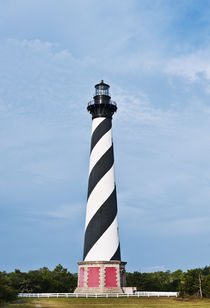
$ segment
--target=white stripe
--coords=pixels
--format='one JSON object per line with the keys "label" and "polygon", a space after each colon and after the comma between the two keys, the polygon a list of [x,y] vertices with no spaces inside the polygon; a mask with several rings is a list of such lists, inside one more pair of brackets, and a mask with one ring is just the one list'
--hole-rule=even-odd
{"label": "white stripe", "polygon": [[84,261],[109,261],[115,253],[117,249],[119,244],[118,227],[117,221],[117,217],[116,217],[113,222],[110,226],[103,234],[99,239],[94,245],[88,253]]}
{"label": "white stripe", "polygon": [[89,174],[97,162],[103,155],[112,145],[112,133],[111,128],[107,133],[103,135],[103,136],[97,143],[94,147],[91,153],[90,158]]}
{"label": "white stripe", "polygon": [[94,119],[93,118],[92,125],[92,134],[94,131],[100,123],[106,119],[105,117],[99,117]]}
{"label": "white stripe", "polygon": [[86,227],[94,215],[111,194],[113,191],[115,187],[114,176],[114,167],[113,165],[110,169],[102,178],[97,184],[94,188],[90,195],[88,199],[86,213]]}

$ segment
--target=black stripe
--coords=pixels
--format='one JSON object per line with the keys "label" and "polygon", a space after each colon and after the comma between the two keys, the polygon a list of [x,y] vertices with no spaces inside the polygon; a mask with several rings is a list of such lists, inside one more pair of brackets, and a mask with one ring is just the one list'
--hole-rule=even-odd
{"label": "black stripe", "polygon": [[97,127],[94,131],[92,135],[91,142],[91,151],[104,134],[108,132],[111,128],[112,124],[111,123],[111,118],[107,118],[103,120]]}
{"label": "black stripe", "polygon": [[118,246],[118,247],[115,253],[112,257],[111,260],[117,260],[121,261],[120,245],[120,242]]}
{"label": "black stripe", "polygon": [[117,204],[116,193],[116,189],[115,187],[113,191],[111,194],[108,198],[98,210],[92,218],[89,223],[86,229],[85,235],[84,250],[84,259],[90,250],[97,241],[103,234],[111,224],[114,220],[117,214]]}
{"label": "black stripe", "polygon": [[101,179],[110,169],[113,165],[114,164],[113,145],[112,145],[98,161],[93,168],[89,176],[88,189],[88,198],[96,185]]}

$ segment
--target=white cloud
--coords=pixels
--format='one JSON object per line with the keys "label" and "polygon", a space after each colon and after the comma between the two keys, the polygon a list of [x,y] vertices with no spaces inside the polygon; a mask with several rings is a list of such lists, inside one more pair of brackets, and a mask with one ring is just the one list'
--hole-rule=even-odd
{"label": "white cloud", "polygon": [[210,47],[208,46],[196,51],[192,53],[185,54],[178,57],[171,58],[166,61],[164,71],[169,74],[173,74],[182,76],[192,81],[196,81],[197,80],[201,77],[210,79]]}
{"label": "white cloud", "polygon": [[154,235],[155,231],[155,235],[164,236],[183,236],[204,235],[209,234],[210,230],[209,220],[208,215],[206,216],[199,215],[194,216],[194,209],[192,208],[190,213],[190,208],[188,215],[183,205],[174,209],[172,204],[167,204],[167,207],[162,208],[158,201],[157,204],[149,203],[147,199],[146,206],[145,205],[141,198],[134,208],[131,204],[127,205],[124,205],[119,202],[120,210],[119,210],[121,222],[123,226],[123,229],[127,228],[134,234],[141,234]]}
{"label": "white cloud", "polygon": [[84,212],[84,206],[83,206],[80,204],[66,204],[58,206],[55,210],[54,210],[45,213],[47,216],[60,219],[67,219],[71,221],[75,221],[75,222],[79,220]]}
{"label": "white cloud", "polygon": [[166,271],[166,267],[163,265],[153,265],[155,266],[143,267],[141,270],[141,272],[149,272],[147,273],[151,272],[164,271]]}

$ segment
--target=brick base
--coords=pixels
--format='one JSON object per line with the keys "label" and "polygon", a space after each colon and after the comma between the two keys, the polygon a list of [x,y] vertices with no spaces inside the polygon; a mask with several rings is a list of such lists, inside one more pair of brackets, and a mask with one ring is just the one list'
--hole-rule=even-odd
{"label": "brick base", "polygon": [[122,288],[126,286],[125,275],[125,266],[126,262],[116,261],[87,261],[85,262],[78,262],[79,267],[78,278],[78,285],[74,293],[93,293],[97,294],[102,293],[124,293]]}

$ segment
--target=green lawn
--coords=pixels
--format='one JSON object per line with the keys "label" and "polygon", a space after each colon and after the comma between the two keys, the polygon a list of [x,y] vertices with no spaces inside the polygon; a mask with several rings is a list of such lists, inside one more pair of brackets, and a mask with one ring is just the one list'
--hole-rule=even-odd
{"label": "green lawn", "polygon": [[210,299],[198,300],[188,299],[164,298],[111,298],[107,299],[103,298],[87,298],[89,299],[82,298],[78,299],[74,298],[70,299],[65,299],[61,298],[55,299],[34,299],[17,302],[17,303],[4,306],[2,308],[33,308],[31,307],[40,308],[51,308],[55,307],[66,308],[70,307],[73,308],[97,308],[95,307],[104,308],[124,308],[122,307],[131,308],[154,308],[174,308],[197,307],[204,308],[210,307]]}

